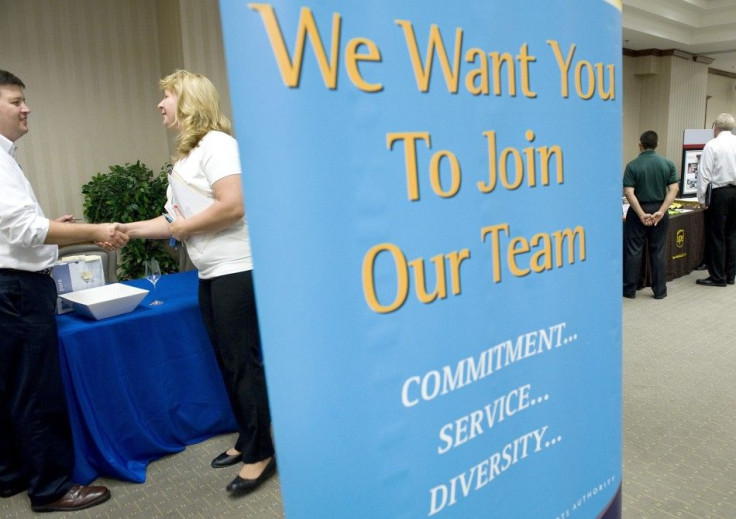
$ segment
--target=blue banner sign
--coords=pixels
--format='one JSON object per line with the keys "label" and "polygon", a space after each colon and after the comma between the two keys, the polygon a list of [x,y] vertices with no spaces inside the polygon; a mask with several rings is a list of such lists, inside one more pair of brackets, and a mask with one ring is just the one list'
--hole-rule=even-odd
{"label": "blue banner sign", "polygon": [[247,217],[251,231],[257,296],[284,507],[288,518],[568,518],[620,517],[621,478],[621,4],[615,0],[542,2],[472,1],[454,3],[418,1],[255,2],[220,0],[236,133],[240,146]]}

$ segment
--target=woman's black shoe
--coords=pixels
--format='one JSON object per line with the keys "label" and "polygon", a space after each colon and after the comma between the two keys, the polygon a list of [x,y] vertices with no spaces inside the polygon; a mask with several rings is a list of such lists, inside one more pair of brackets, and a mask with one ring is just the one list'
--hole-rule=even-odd
{"label": "woman's black shoe", "polygon": [[242,455],[241,453],[233,455],[230,455],[225,451],[214,459],[212,460],[211,465],[214,468],[221,468],[230,466],[236,464],[242,460]]}
{"label": "woman's black shoe", "polygon": [[275,473],[276,466],[275,457],[272,457],[260,475],[255,479],[245,479],[238,476],[230,483],[227,485],[226,489],[229,493],[240,495],[251,491],[258,487]]}

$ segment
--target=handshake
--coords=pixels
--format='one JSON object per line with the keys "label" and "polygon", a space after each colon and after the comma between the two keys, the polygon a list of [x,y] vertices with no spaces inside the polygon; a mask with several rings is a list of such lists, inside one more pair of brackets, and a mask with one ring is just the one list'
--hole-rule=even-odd
{"label": "handshake", "polygon": [[[152,219],[126,223],[117,222],[97,224],[84,223],[72,225],[66,225],[77,220],[71,215],[66,215],[59,218],[50,227],[51,243],[60,244],[88,240],[109,251],[120,249],[127,243],[130,238],[165,239],[173,237],[184,242],[189,236],[186,225],[187,221],[175,207],[177,218],[173,219],[163,215]],[[58,225],[57,221],[65,225]],[[51,229],[56,230],[52,234]]]}
{"label": "handshake", "polygon": [[121,224],[117,223],[102,224],[98,224],[102,229],[102,239],[99,240],[95,240],[95,243],[106,250],[110,251],[119,249],[126,245],[130,238],[128,234],[121,229]]}
{"label": "handshake", "polygon": [[[72,243],[76,241],[93,241],[99,246],[109,251],[119,249],[126,245],[129,239],[128,233],[123,229],[123,225],[118,223],[104,223],[100,224],[80,223],[76,223],[73,225],[58,225],[54,223],[49,229],[49,233],[51,235],[51,242],[61,244],[68,243]],[[63,224],[74,223],[77,219],[70,215],[64,215],[54,221]]]}

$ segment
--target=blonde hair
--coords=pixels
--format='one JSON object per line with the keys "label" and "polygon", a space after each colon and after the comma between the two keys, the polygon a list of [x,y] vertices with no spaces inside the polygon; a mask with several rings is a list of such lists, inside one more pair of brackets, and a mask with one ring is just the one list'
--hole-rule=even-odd
{"label": "blonde hair", "polygon": [[212,82],[203,75],[191,73],[185,70],[178,70],[160,80],[159,85],[161,90],[176,94],[178,98],[176,112],[176,121],[179,133],[177,140],[177,150],[178,158],[184,158],[197,146],[199,142],[209,131],[217,130],[231,135],[231,124],[229,120],[220,109],[218,92]]}

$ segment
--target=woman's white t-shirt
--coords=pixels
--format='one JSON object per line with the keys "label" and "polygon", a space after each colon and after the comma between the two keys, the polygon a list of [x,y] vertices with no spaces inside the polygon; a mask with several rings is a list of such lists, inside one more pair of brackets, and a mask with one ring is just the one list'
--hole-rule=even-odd
{"label": "woman's white t-shirt", "polygon": [[[188,189],[214,202],[213,185],[219,180],[227,176],[241,174],[241,169],[237,141],[231,136],[219,131],[209,131],[187,157],[178,160],[173,167],[167,191],[168,207],[175,204],[180,205],[174,194],[181,189]],[[249,234],[245,217],[233,225],[215,233],[193,235],[187,241],[187,251],[192,262],[199,271],[199,277],[204,279],[253,269]],[[175,190],[172,186],[173,182],[181,182],[184,186],[177,185]],[[192,217],[183,209],[185,217]]]}

